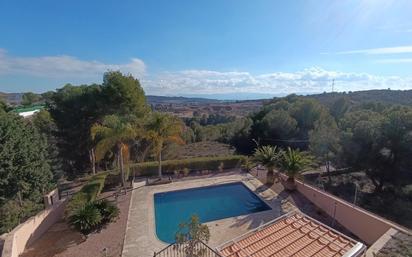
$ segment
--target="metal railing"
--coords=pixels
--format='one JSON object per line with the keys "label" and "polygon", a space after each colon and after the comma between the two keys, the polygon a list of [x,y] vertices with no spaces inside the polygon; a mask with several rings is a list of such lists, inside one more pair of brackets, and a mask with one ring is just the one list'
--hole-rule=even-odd
{"label": "metal railing", "polygon": [[197,241],[195,242],[188,242],[180,244],[175,243],[171,244],[158,252],[154,253],[153,257],[222,257],[221,255],[211,248],[208,245],[201,241]]}

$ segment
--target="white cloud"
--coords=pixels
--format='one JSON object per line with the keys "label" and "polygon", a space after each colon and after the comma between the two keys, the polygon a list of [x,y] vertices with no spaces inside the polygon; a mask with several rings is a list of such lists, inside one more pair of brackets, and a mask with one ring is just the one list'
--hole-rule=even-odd
{"label": "white cloud", "polygon": [[0,49],[0,75],[25,75],[50,78],[69,78],[73,77],[88,78],[94,78],[99,77],[101,80],[101,75],[108,70],[119,70],[125,73],[129,73],[137,77],[141,77],[144,75],[146,68],[144,62],[141,60],[133,57],[129,63],[121,64],[109,64],[92,60],[93,61],[82,60],[75,57],[66,55],[54,56],[30,57],[18,57],[8,55],[4,49]]}
{"label": "white cloud", "polygon": [[[24,75],[29,77],[49,79],[62,84],[76,81],[81,83],[100,82],[104,72],[108,70],[120,70],[125,73],[130,73],[141,80],[146,93],[162,95],[219,94],[254,93],[273,95],[278,95],[294,93],[317,93],[331,90],[332,80],[335,80],[335,90],[342,91],[349,91],[373,89],[408,89],[412,88],[412,77],[387,76],[379,76],[362,73],[351,73],[326,70],[318,67],[314,67],[294,72],[276,72],[261,74],[253,74],[248,72],[236,71],[225,72],[206,70],[187,70],[171,72],[163,72],[155,74],[146,74],[146,67],[143,61],[139,59],[131,59],[130,63],[120,64],[109,64],[97,61],[82,60],[72,56],[17,57],[8,55],[5,50],[0,49],[0,76],[5,75],[17,76]],[[399,59],[383,59],[382,62],[399,62]],[[404,58],[401,62],[409,62],[412,60]],[[45,87],[43,91],[49,90]]]}
{"label": "white cloud", "polygon": [[389,47],[381,48],[372,48],[368,49],[354,50],[337,52],[335,53],[344,55],[349,54],[361,54],[374,55],[393,54],[397,54],[412,53],[412,45],[408,45],[404,46]]}
{"label": "white cloud", "polygon": [[412,88],[412,78],[405,78],[394,76],[377,76],[364,73],[348,73],[336,71],[330,71],[317,67],[313,67],[302,71],[294,72],[277,72],[257,75],[253,75],[247,72],[222,72],[202,70],[192,70],[176,72],[166,72],[153,77],[149,80],[143,81],[146,91],[151,94],[168,95],[191,94],[216,94],[239,93],[260,93],[274,95],[280,94],[301,93],[317,93],[331,90],[332,81],[335,80],[335,90],[340,91],[350,91],[374,89],[384,89],[388,88],[397,89],[408,89]]}

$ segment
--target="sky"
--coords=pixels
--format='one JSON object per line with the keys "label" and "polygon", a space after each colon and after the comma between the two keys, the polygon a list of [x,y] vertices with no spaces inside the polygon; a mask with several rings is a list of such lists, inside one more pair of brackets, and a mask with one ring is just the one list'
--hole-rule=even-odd
{"label": "sky", "polygon": [[103,73],[109,70],[117,70],[131,74],[140,80],[146,94],[174,96],[214,96],[223,95],[227,98],[284,95],[292,93],[305,94],[331,91],[333,85],[334,91],[352,91],[374,89],[412,89],[412,0],[293,0],[289,1],[241,0],[149,0],[145,1],[131,0],[73,0],[69,1],[41,0],[0,0],[0,92],[44,92],[62,87],[66,82],[76,85],[102,82]]}

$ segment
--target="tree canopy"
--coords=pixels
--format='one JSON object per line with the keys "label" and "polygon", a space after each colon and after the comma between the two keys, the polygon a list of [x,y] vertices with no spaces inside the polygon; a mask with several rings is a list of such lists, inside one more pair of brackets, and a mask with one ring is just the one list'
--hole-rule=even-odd
{"label": "tree canopy", "polygon": [[102,121],[105,116],[110,115],[134,115],[141,118],[148,110],[146,104],[144,92],[138,80],[129,75],[125,75],[116,71],[114,72],[108,72],[104,74],[102,86],[97,84],[76,86],[68,84],[54,92],[45,94],[47,107],[58,128],[56,134],[61,156],[64,160],[63,164],[63,168],[67,174],[75,175],[86,172],[93,169],[91,162],[90,154],[95,145],[90,135],[90,130],[93,125]]}
{"label": "tree canopy", "polygon": [[30,106],[40,101],[41,100],[41,96],[32,92],[26,92],[28,93],[24,93],[22,97],[22,102],[20,103],[24,106]]}
{"label": "tree canopy", "polygon": [[23,219],[33,214],[42,207],[43,194],[49,191],[53,187],[52,173],[48,158],[47,145],[44,139],[34,127],[15,114],[0,112],[0,234],[9,230],[18,224],[22,218]]}

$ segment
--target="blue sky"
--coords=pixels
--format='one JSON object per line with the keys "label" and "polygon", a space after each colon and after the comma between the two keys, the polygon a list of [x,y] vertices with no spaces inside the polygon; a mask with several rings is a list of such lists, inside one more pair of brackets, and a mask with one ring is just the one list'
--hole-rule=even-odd
{"label": "blue sky", "polygon": [[75,84],[101,82],[103,72],[110,70],[120,70],[138,77],[147,93],[162,95],[258,94],[273,95],[330,91],[332,80],[335,79],[335,89],[341,91],[370,89],[375,88],[412,89],[412,0],[297,0],[293,1],[233,0],[168,1],[164,0],[132,1],[84,1],[0,0],[0,91],[13,92],[33,91],[42,92],[55,89],[67,83]]}

